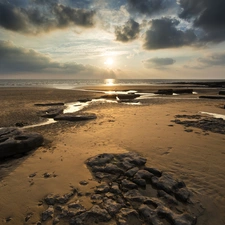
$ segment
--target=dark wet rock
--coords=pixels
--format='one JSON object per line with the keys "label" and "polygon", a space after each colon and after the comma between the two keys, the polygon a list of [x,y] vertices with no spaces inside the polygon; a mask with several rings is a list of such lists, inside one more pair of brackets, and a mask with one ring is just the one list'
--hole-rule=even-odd
{"label": "dark wet rock", "polygon": [[120,191],[118,183],[114,182],[115,183],[112,183],[110,190],[110,192],[117,194],[121,193],[121,189]]}
{"label": "dark wet rock", "polygon": [[171,89],[159,89],[158,91],[153,94],[157,94],[168,95],[172,95],[173,94],[173,90]]}
{"label": "dark wet rock", "polygon": [[64,109],[62,108],[51,108],[49,109],[48,109],[44,111],[42,111],[39,113],[41,117],[48,118],[53,118],[59,115],[60,114],[62,114]]}
{"label": "dark wet rock", "polygon": [[38,106],[42,106],[40,107],[45,106],[62,106],[65,104],[61,102],[51,103],[53,102],[49,103],[38,103],[33,105]]}
{"label": "dark wet rock", "polygon": [[93,224],[101,222],[107,222],[111,220],[111,217],[106,210],[101,208],[97,205],[94,205],[91,209],[71,219],[70,224],[73,225]]}
{"label": "dark wet rock", "polygon": [[206,96],[199,96],[199,98],[210,99],[225,99],[225,97],[216,95],[209,96],[205,95]]}
{"label": "dark wet rock", "polygon": [[52,223],[54,225],[59,223],[60,221],[59,217],[58,217],[54,218],[54,219]]}
{"label": "dark wet rock", "polygon": [[141,224],[139,219],[139,215],[137,211],[133,209],[129,208],[122,208],[117,215],[117,220],[119,225],[130,225]]}
{"label": "dark wet rock", "polygon": [[142,179],[149,180],[149,182],[154,175],[146,170],[140,170],[135,174],[134,178],[137,179]]}
{"label": "dark wet rock", "polygon": [[146,180],[144,179],[136,179],[138,178],[131,180],[139,186],[145,188],[146,186]]}
{"label": "dark wet rock", "polygon": [[157,210],[158,215],[159,215],[165,218],[171,222],[172,224],[177,225],[195,225],[197,221],[197,218],[187,213],[179,214],[174,213],[173,211],[168,208],[164,207],[159,207]]}
{"label": "dark wet rock", "polygon": [[122,100],[129,99],[129,100],[134,99],[138,97],[140,97],[140,95],[138,94],[108,94],[101,96],[101,98],[110,99],[116,100],[118,98]]}
{"label": "dark wet rock", "polygon": [[87,185],[88,183],[88,182],[84,180],[79,182],[81,185]]}
{"label": "dark wet rock", "polygon": [[117,180],[117,179],[119,175],[112,174],[100,172],[97,172],[94,174],[97,179],[104,180],[114,181]]}
{"label": "dark wet rock", "polygon": [[144,170],[146,170],[156,176],[159,177],[162,175],[162,172],[155,168],[145,167]]}
{"label": "dark wet rock", "polygon": [[[210,131],[216,133],[225,134],[225,120],[221,119],[223,118],[204,117],[202,119],[202,117],[199,119],[193,118],[196,120],[182,120],[182,121],[178,119],[171,121],[174,122],[177,124],[180,124],[186,127],[193,127],[201,129],[204,131]],[[191,119],[191,117],[187,117],[187,119]],[[179,117],[182,118],[186,118],[184,117]],[[177,114],[176,118],[178,116]]]}
{"label": "dark wet rock", "polygon": [[18,122],[14,124],[16,125],[14,126],[19,127],[23,127],[28,124],[25,122]]}
{"label": "dark wet rock", "polygon": [[190,196],[190,192],[186,187],[182,187],[184,188],[177,189],[174,194],[175,194],[176,198],[184,202],[187,202],[189,200]]}
{"label": "dark wet rock", "polygon": [[[68,221],[70,224],[81,225],[87,224],[88,225],[102,223],[106,224],[109,220],[109,224],[128,225],[144,224],[159,225],[169,224],[178,225],[195,225],[197,216],[203,213],[196,210],[194,201],[190,198],[194,197],[183,182],[173,178],[173,176],[169,174],[150,167],[145,167],[146,159],[135,153],[125,153],[123,154],[102,154],[91,158],[86,161],[87,166],[92,171],[94,177],[97,177],[99,173],[103,179],[99,179],[100,185],[97,185],[90,193],[90,200],[93,207],[87,210],[80,204],[83,200],[77,189],[75,189],[69,193],[61,196],[57,195],[48,195],[44,201],[47,205],[55,208],[54,217],[51,222],[58,218],[63,223]],[[124,165],[124,161],[132,167],[125,170]],[[108,180],[105,179],[107,175]]]}
{"label": "dark wet rock", "polygon": [[178,205],[178,201],[172,196],[168,194],[164,191],[162,190],[158,190],[158,196],[164,200],[166,202],[171,205]]}
{"label": "dark wet rock", "polygon": [[219,95],[225,95],[225,90],[221,90],[220,92],[219,90]]}
{"label": "dark wet rock", "polygon": [[141,194],[138,190],[132,189],[134,190],[130,190],[125,193],[124,193],[123,197],[128,200],[130,201],[139,202],[141,203],[145,201],[146,199],[146,197]]}
{"label": "dark wet rock", "polygon": [[49,219],[52,219],[54,215],[54,210],[53,206],[49,206],[47,210],[45,210],[42,214],[42,221],[45,221]]}
{"label": "dark wet rock", "polygon": [[106,199],[102,202],[104,203],[102,204],[104,209],[106,209],[111,216],[115,215],[122,207],[122,205],[111,199]]}
{"label": "dark wet rock", "polygon": [[109,163],[104,166],[93,166],[92,168],[93,172],[100,172],[114,174],[120,173],[118,174],[121,174],[125,172],[120,168],[114,164],[110,163]]}
{"label": "dark wet rock", "polygon": [[143,204],[139,207],[139,211],[142,216],[147,223],[147,224],[156,225],[164,225],[160,220],[157,214],[157,212],[146,205],[144,204]]}
{"label": "dark wet rock", "polygon": [[127,171],[126,171],[125,175],[129,177],[133,177],[137,172],[139,169],[138,167],[134,167],[132,168]]}
{"label": "dark wet rock", "polygon": [[173,89],[173,93],[180,94],[192,94],[193,93],[193,89],[188,89],[182,88],[184,89]]}
{"label": "dark wet rock", "polygon": [[152,182],[158,189],[163,190],[168,193],[168,194],[173,193],[179,188],[185,187],[184,186],[185,184],[179,181],[174,179],[171,175],[166,173],[162,173],[162,176],[160,178],[156,177],[157,176],[152,177]]}
{"label": "dark wet rock", "polygon": [[91,194],[91,199],[94,200],[102,200],[103,198],[104,197],[100,194],[93,194],[92,196]]}
{"label": "dark wet rock", "polygon": [[96,156],[95,156],[87,160],[87,162],[86,162],[88,166],[92,167],[95,166],[100,166],[110,162],[114,157],[114,155],[112,154],[101,154]]}
{"label": "dark wet rock", "polygon": [[126,179],[123,179],[121,182],[121,187],[127,189],[134,189],[138,188],[137,184],[136,184],[133,182]]}
{"label": "dark wet rock", "polygon": [[37,133],[31,133],[25,132],[16,128],[1,128],[0,131],[0,159],[8,157],[15,155],[22,154],[32,150],[42,145],[43,141],[43,136]]}
{"label": "dark wet rock", "polygon": [[61,114],[55,117],[54,116],[54,120],[59,121],[83,121],[95,119],[98,117],[95,114],[91,113],[85,113],[81,114],[75,113],[64,113],[66,114]]}
{"label": "dark wet rock", "polygon": [[102,185],[97,186],[95,190],[96,191],[94,192],[99,194],[100,193],[104,193],[109,192],[110,188],[109,185],[105,184],[100,184]]}
{"label": "dark wet rock", "polygon": [[50,205],[54,205],[56,202],[56,196],[52,194],[50,194],[46,196],[44,200],[45,200],[46,204]]}
{"label": "dark wet rock", "polygon": [[80,99],[77,101],[84,103],[92,100],[93,99],[85,98],[84,99]]}

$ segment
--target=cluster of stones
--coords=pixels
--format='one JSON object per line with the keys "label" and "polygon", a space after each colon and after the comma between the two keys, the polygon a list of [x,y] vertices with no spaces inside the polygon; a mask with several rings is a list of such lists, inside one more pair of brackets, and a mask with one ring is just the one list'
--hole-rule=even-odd
{"label": "cluster of stones", "polygon": [[169,95],[173,95],[174,93],[179,94],[191,94],[193,93],[193,89],[160,89],[153,94],[156,94]]}
{"label": "cluster of stones", "polygon": [[[64,109],[64,103],[41,103],[39,104],[35,104],[35,106],[44,107],[48,106],[51,107],[47,109],[40,112],[39,113],[40,116],[46,118],[52,118],[57,121],[79,121],[95,119],[98,117],[95,114],[91,113],[63,113]],[[89,101],[88,99],[82,99],[84,100],[80,100],[80,102]]]}
{"label": "cluster of stones", "polygon": [[18,155],[23,154],[36,148],[42,145],[43,141],[43,136],[37,133],[28,133],[16,128],[0,128],[0,159],[12,156],[14,155]]}
{"label": "cluster of stones", "polygon": [[[205,131],[208,131],[216,133],[225,134],[225,120],[221,119],[223,118],[204,117],[200,115],[175,115],[176,119],[171,121],[172,122],[182,125],[186,127],[193,127],[201,129]],[[189,119],[187,120],[180,120],[182,119]]]}
{"label": "cluster of stones", "polygon": [[[58,196],[48,195],[45,199],[45,203],[48,205],[46,210],[42,213],[42,221],[51,219],[53,224],[57,223],[61,220],[68,221],[68,224],[75,225],[86,225],[104,222],[105,223],[124,225],[148,224],[155,225],[195,225],[197,220],[191,209],[192,205],[190,198],[191,194],[183,182],[175,179],[167,173],[162,172],[156,169],[145,166],[146,159],[135,153],[126,153],[122,154],[101,154],[87,160],[86,164],[100,184],[95,188],[94,193],[89,193],[91,201],[93,205],[89,210],[80,204],[79,197],[82,194],[75,189],[69,193],[63,196]],[[87,182],[82,183],[87,184]]]}

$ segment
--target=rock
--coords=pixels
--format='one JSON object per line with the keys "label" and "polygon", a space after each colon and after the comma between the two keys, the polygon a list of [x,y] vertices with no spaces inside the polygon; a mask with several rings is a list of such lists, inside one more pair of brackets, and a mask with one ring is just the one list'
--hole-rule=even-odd
{"label": "rock", "polygon": [[127,208],[122,208],[117,215],[116,219],[117,219],[119,225],[129,225],[142,224],[139,219],[139,215],[136,210]]}
{"label": "rock", "polygon": [[145,188],[146,186],[146,180],[144,179],[133,179],[132,181],[135,183],[139,186]]}
{"label": "rock", "polygon": [[133,167],[135,168],[132,168],[127,171],[126,171],[125,175],[129,177],[133,177],[135,174],[135,172],[136,174],[139,169],[138,167]]}
{"label": "rock", "polygon": [[40,116],[46,118],[53,118],[59,115],[60,114],[62,114],[64,109],[62,108],[50,108],[50,109],[43,111],[40,112]]}
{"label": "rock", "polygon": [[53,218],[54,214],[54,210],[53,206],[49,206],[47,210],[42,213],[42,221],[45,221],[50,218],[51,220]]}
{"label": "rock", "polygon": [[181,188],[175,191],[175,194],[176,198],[184,202],[187,202],[189,200],[190,194],[189,190],[185,187],[183,188]]}
{"label": "rock", "polygon": [[16,128],[1,128],[0,131],[0,159],[28,152],[42,145],[44,139],[43,139],[42,135],[41,135],[37,133],[31,133],[25,132]]}
{"label": "rock", "polygon": [[91,99],[86,98],[84,99],[79,99],[78,101],[83,103],[93,100]]}
{"label": "rock", "polygon": [[100,172],[97,172],[94,174],[97,179],[104,180],[114,181],[117,180],[117,179],[119,175],[112,174]]}
{"label": "rock", "polygon": [[95,119],[98,117],[96,115],[92,113],[93,114],[87,113],[80,114],[76,113],[64,113],[66,114],[61,114],[55,117],[54,116],[54,120],[59,121],[63,120],[64,121],[83,121]]}
{"label": "rock", "polygon": [[114,216],[122,207],[122,205],[111,199],[107,199],[103,201],[103,205],[104,209],[106,209],[111,216]]}
{"label": "rock", "polygon": [[162,190],[158,190],[158,196],[168,203],[168,204],[173,205],[171,204],[175,205],[178,205],[178,201],[172,196],[168,194],[164,191]]}
{"label": "rock", "polygon": [[102,184],[98,186],[97,186],[95,190],[95,194],[96,192],[97,194],[109,192],[110,188],[107,184]]}
{"label": "rock", "polygon": [[88,183],[88,182],[84,180],[79,182],[81,185],[87,185]]}
{"label": "rock", "polygon": [[146,170],[140,170],[135,174],[134,178],[137,179],[142,179],[149,180],[149,182],[154,175]]}
{"label": "rock", "polygon": [[122,188],[129,189],[134,189],[138,188],[137,184],[134,183],[126,179],[123,179],[121,182],[121,184]]}
{"label": "rock", "polygon": [[120,194],[121,193],[121,189],[120,191],[118,183],[114,182],[115,183],[112,183],[110,190],[110,192],[117,194]]}
{"label": "rock", "polygon": [[50,194],[46,196],[44,200],[46,203],[46,204],[50,205],[54,205],[56,202],[56,196],[52,195],[54,194]]}
{"label": "rock", "polygon": [[124,172],[124,171],[114,164],[110,163],[108,163],[104,166],[93,166],[92,168],[93,172],[100,172],[114,174],[123,174]]}
{"label": "rock", "polygon": [[161,177],[159,178],[154,176],[153,178],[152,176],[152,182],[158,189],[163,190],[169,194],[174,192],[178,187],[180,188],[184,186],[185,184],[174,179],[173,178],[172,176],[166,173],[163,173]]}
{"label": "rock", "polygon": [[119,154],[121,155],[116,155],[117,158],[122,161],[126,161],[135,166],[144,166],[147,160],[136,153],[132,152],[128,152],[130,153]]}
{"label": "rock", "polygon": [[61,102],[57,102],[55,103],[41,103],[33,104],[36,106],[62,106],[65,104]]}
{"label": "rock", "polygon": [[104,197],[100,194],[93,194],[92,196],[91,194],[91,199],[94,200],[102,200],[103,198]]}
{"label": "rock", "polygon": [[139,207],[139,211],[141,215],[142,215],[144,219],[147,223],[147,224],[156,225],[163,225],[163,224],[158,217],[157,213],[158,212],[148,207],[147,205],[143,204]]}
{"label": "rock", "polygon": [[67,214],[70,216],[75,216],[80,214],[86,211],[85,207],[82,205],[78,203],[73,202],[75,203],[70,203],[68,206],[69,210]]}
{"label": "rock", "polygon": [[219,95],[225,95],[225,90],[221,90],[220,92],[219,90]]}
{"label": "rock", "polygon": [[107,222],[111,220],[111,217],[106,210],[101,208],[97,205],[94,205],[91,209],[83,213],[78,216],[76,216],[70,220],[70,224],[73,225],[93,224],[101,222]]}
{"label": "rock", "polygon": [[158,91],[153,94],[157,94],[168,95],[172,95],[173,94],[173,90],[171,89],[159,89]]}
{"label": "rock", "polygon": [[145,167],[144,170],[146,170],[151,173],[158,177],[160,177],[162,174],[162,172],[157,169],[148,167]]}
{"label": "rock", "polygon": [[92,167],[95,166],[100,166],[110,162],[114,157],[113,154],[102,154],[95,156],[87,160],[87,162],[86,162],[88,166]]}
{"label": "rock", "polygon": [[123,196],[124,198],[130,201],[138,202],[143,203],[146,199],[146,197],[141,194],[138,190],[134,189],[132,190],[127,191],[124,195],[123,193]]}

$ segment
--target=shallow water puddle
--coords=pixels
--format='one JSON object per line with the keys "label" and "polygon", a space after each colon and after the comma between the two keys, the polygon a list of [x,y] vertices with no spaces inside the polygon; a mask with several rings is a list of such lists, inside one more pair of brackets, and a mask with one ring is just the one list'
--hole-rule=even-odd
{"label": "shallow water puddle", "polygon": [[221,119],[225,120],[225,115],[213,113],[205,112],[200,112],[200,113],[209,115],[214,117],[215,118],[223,118]]}

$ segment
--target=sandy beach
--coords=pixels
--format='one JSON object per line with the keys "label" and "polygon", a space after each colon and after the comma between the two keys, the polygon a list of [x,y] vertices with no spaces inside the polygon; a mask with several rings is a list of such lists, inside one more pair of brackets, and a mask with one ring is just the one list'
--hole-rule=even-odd
{"label": "sandy beach", "polygon": [[[57,194],[62,195],[69,192],[73,187],[80,191],[80,196],[75,198],[88,209],[92,207],[89,195],[99,183],[93,177],[85,162],[89,158],[102,153],[118,153],[136,152],[147,160],[146,165],[168,173],[174,177],[183,181],[191,192],[192,200],[196,206],[198,212],[197,225],[225,225],[225,169],[224,165],[225,157],[225,137],[220,128],[208,130],[202,128],[199,122],[197,127],[189,126],[190,122],[182,123],[182,121],[198,121],[213,118],[211,116],[200,112],[215,113],[225,115],[225,99],[209,99],[197,98],[201,95],[217,95],[219,88],[208,88],[195,87],[196,95],[186,94],[171,96],[161,96],[140,100],[141,104],[133,105],[118,103],[94,103],[83,109],[84,112],[95,113],[98,119],[78,122],[60,122],[26,129],[26,131],[40,133],[45,138],[42,146],[21,157],[0,160],[0,224],[18,225],[23,224],[53,224],[52,220],[41,221],[41,214],[47,208],[43,199],[49,194]],[[138,90],[140,92],[153,92],[162,87],[144,86],[130,86],[108,87],[88,87],[96,92],[87,91],[38,88],[0,88],[1,107],[0,116],[0,127],[11,127],[18,123],[26,125],[36,124],[47,120],[39,116],[39,112],[48,108],[33,105],[48,102],[61,102],[65,103],[76,102],[80,99],[89,99],[98,98],[104,94],[98,91]],[[56,224],[69,224],[69,222],[62,219]],[[116,224],[114,220],[100,224]],[[79,183],[83,180],[88,181],[86,186]],[[170,224],[168,221],[162,224]]]}

